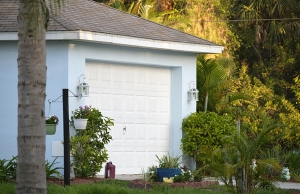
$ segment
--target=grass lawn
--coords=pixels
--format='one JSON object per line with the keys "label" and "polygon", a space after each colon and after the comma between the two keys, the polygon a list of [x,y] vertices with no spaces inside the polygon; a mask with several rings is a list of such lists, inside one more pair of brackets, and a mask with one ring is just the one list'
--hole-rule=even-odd
{"label": "grass lawn", "polygon": [[[227,194],[232,193],[227,191],[225,186],[219,186],[215,185],[200,189],[182,188],[172,188],[167,185],[163,185],[155,187],[152,190],[134,189],[129,188],[129,181],[121,181],[115,180],[113,181],[104,181],[97,183],[90,184],[72,185],[68,187],[59,186],[55,184],[48,184],[48,194],[98,194],[96,193],[103,194],[141,194],[145,193],[156,194]],[[278,189],[274,191],[259,190],[252,193],[256,194],[294,194],[300,191],[292,190],[288,190]],[[15,184],[0,184],[0,194],[15,194]]]}

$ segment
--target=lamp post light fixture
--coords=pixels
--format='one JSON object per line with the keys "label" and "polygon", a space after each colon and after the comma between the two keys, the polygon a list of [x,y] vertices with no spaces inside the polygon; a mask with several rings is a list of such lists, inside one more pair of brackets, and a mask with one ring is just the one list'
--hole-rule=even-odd
{"label": "lamp post light fixture", "polygon": [[[90,96],[89,95],[89,85],[83,81],[87,78],[86,77],[83,73],[82,75],[80,75],[79,79],[79,83],[77,87],[78,92],[78,96],[79,98],[84,97]],[[81,80],[81,76],[82,78],[82,83]]]}
{"label": "lamp post light fixture", "polygon": [[[197,90],[196,85],[194,81],[191,81],[188,88],[188,100],[191,101],[198,101],[198,95],[199,91]],[[192,88],[191,86],[192,83]]]}

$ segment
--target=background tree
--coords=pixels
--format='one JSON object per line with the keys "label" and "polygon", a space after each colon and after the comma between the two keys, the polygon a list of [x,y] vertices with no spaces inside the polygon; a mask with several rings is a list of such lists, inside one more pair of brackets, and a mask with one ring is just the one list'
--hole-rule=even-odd
{"label": "background tree", "polygon": [[262,1],[256,0],[240,1],[232,0],[232,8],[230,11],[229,19],[238,19],[240,22],[233,22],[231,28],[234,33],[239,34],[240,42],[240,49],[236,50],[235,54],[237,62],[247,64],[250,76],[257,78],[269,87],[274,88],[275,94],[284,95],[293,102],[296,99],[291,89],[291,85],[294,85],[293,80],[298,74],[299,70],[298,50],[299,52],[299,14],[300,16],[299,8],[300,2],[295,0],[277,1],[278,0]]}
{"label": "background tree", "polygon": [[197,104],[198,111],[202,111],[206,112],[208,110],[216,112],[216,107],[218,102],[220,102],[223,97],[227,94],[230,89],[230,84],[231,80],[230,77],[232,73],[229,66],[225,63],[220,60],[214,59],[205,59],[205,55],[200,55],[197,59],[197,87],[199,91],[199,100]]}
{"label": "background tree", "polygon": [[[45,112],[46,70],[46,43],[45,36],[49,18],[49,14],[45,0],[19,0],[18,3],[19,7],[18,20],[19,24],[18,35],[18,94],[18,138],[17,136],[18,148],[17,181],[16,193],[46,193],[45,152],[45,141],[46,137],[45,122]],[[61,0],[54,1],[50,1],[50,3],[56,3],[60,5]]]}
{"label": "background tree", "polygon": [[[266,113],[260,112],[258,116],[260,121],[260,132],[254,137],[250,136],[245,132],[248,130],[236,131],[232,136],[225,137],[229,143],[228,143],[217,151],[210,153],[212,162],[209,164],[203,167],[203,169],[210,169],[215,176],[221,177],[221,179],[230,190],[236,189],[237,193],[251,193],[256,188],[271,188],[274,177],[272,177],[272,173],[274,170],[277,174],[281,169],[280,162],[268,155],[264,154],[273,148],[268,146],[268,141],[274,137],[269,133],[273,130],[281,126],[279,123],[272,123]],[[234,186],[232,178],[234,175],[237,187]],[[242,126],[242,128],[246,126]]]}

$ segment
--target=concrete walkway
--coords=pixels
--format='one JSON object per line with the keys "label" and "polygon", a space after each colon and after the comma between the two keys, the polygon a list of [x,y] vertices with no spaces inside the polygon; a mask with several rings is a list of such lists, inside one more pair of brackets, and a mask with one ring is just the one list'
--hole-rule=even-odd
{"label": "concrete walkway", "polygon": [[276,182],[278,183],[278,187],[285,189],[295,189],[300,190],[300,183],[285,182]]}
{"label": "concrete walkway", "polygon": [[[279,184],[277,185],[279,188],[286,189],[295,189],[300,190],[300,183],[284,182],[276,182]],[[128,174],[123,174],[121,175],[117,175],[116,174],[115,179],[120,180],[129,180],[142,179],[142,174],[134,174],[126,175]],[[100,175],[96,177],[103,178],[105,177],[101,175]],[[220,182],[219,182],[220,185],[224,184]]]}

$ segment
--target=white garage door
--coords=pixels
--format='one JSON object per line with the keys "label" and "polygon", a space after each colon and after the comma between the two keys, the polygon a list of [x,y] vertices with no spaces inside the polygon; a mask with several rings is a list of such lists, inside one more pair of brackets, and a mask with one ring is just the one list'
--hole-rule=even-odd
{"label": "white garage door", "polygon": [[111,133],[113,140],[106,146],[109,156],[109,161],[116,165],[116,174],[140,174],[142,169],[147,170],[148,166],[157,165],[157,163],[155,155],[160,155],[167,154],[169,150],[170,97],[170,88],[171,78],[170,69],[146,67],[108,64],[98,63],[86,63],[86,70],[87,82],[90,86],[90,97],[86,98],[86,104],[91,105],[99,109],[103,115],[113,118],[115,124],[111,129]]}

